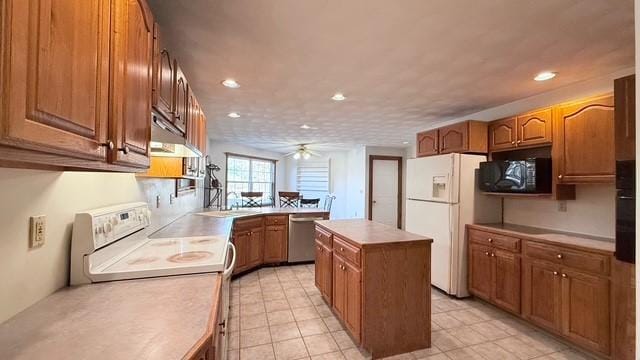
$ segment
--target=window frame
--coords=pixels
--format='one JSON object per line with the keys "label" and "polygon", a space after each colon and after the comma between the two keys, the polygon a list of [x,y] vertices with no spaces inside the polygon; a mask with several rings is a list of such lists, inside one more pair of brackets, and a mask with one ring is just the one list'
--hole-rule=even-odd
{"label": "window frame", "polygon": [[[225,177],[224,200],[225,206],[229,205],[228,204],[228,200],[229,168],[228,164],[229,162],[229,158],[237,158],[246,159],[250,161],[249,166],[249,180],[248,182],[250,190],[253,183],[252,178],[252,164],[253,160],[272,163],[273,167],[273,180],[272,184],[271,189],[272,196],[271,203],[264,203],[263,201],[263,206],[275,206],[276,202],[276,187],[277,165],[278,160],[274,159],[260,157],[247,155],[228,152],[225,152],[226,157],[225,160]],[[231,181],[234,183],[240,183],[237,181]],[[240,194],[238,194],[238,199],[240,198]]]}

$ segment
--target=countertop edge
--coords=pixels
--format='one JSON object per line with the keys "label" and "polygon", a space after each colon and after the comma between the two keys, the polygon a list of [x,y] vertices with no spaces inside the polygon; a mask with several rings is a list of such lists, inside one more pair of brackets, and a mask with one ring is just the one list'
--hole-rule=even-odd
{"label": "countertop edge", "polygon": [[[331,221],[329,220],[322,220],[318,221],[315,221],[316,226],[320,227],[326,231],[336,234],[342,239],[346,240],[356,247],[365,248],[379,247],[391,245],[402,246],[409,246],[427,242],[429,244],[433,243],[433,239],[427,237],[411,240],[390,241],[386,242],[365,243],[354,240],[339,232],[326,226],[322,222]],[[401,229],[397,229],[397,230],[410,233]],[[411,233],[417,236],[422,236],[417,234]]]}
{"label": "countertop edge", "polygon": [[212,294],[213,298],[211,310],[210,309],[209,320],[205,332],[194,344],[183,357],[183,359],[189,359],[194,358],[196,354],[200,351],[202,346],[205,345],[208,340],[211,339],[213,345],[215,342],[215,328],[218,311],[221,305],[220,298],[224,279],[222,273],[218,272],[216,277],[217,283]]}
{"label": "countertop edge", "polygon": [[[467,229],[468,228],[484,231],[493,232],[515,237],[526,240],[546,243],[552,245],[557,245],[585,251],[596,252],[611,255],[615,252],[614,248],[609,250],[604,248],[604,247],[609,245],[615,248],[615,244],[594,237],[590,238],[588,235],[584,235],[585,244],[581,244],[569,243],[550,239],[544,236],[546,234],[535,235],[508,229],[502,229],[495,226],[497,224],[466,224]],[[582,234],[571,233],[548,229],[548,233],[553,234],[571,236],[580,239]],[[589,245],[589,242],[601,242],[604,246],[601,248],[597,248]],[[532,228],[542,230],[547,230],[547,229],[534,227],[529,227]]]}

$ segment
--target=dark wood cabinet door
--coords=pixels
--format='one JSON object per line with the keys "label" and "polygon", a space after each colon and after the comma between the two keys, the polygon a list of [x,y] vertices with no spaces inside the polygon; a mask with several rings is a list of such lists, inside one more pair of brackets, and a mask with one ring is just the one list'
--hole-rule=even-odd
{"label": "dark wood cabinet door", "polygon": [[558,110],[558,121],[554,121],[554,162],[559,183],[613,183],[615,171],[614,144],[614,109],[613,96],[606,96],[560,106]]}
{"label": "dark wood cabinet door", "polygon": [[261,265],[263,263],[264,245],[264,229],[261,227],[251,229],[248,234],[249,236],[249,243],[248,258],[247,262],[249,268]]}
{"label": "dark wood cabinet door", "polygon": [[345,319],[346,309],[346,273],[343,269],[344,265],[344,261],[338,256],[334,254],[333,257],[333,280],[332,284],[333,290],[333,308],[336,313],[341,319]]}
{"label": "dark wood cabinet door", "polygon": [[342,271],[345,273],[346,289],[345,313],[343,319],[345,324],[353,337],[359,342],[361,331],[361,308],[362,304],[361,289],[361,270],[352,265],[347,262],[344,262]]}
{"label": "dark wood cabinet door", "polygon": [[526,146],[551,144],[552,140],[552,111],[550,107],[533,113],[522,115],[517,117],[517,146]]}
{"label": "dark wood cabinet door", "polygon": [[524,260],[523,293],[523,313],[524,317],[535,324],[548,329],[558,331],[560,330],[561,310],[561,278],[559,268],[555,265],[543,262]]}
{"label": "dark wood cabinet door", "polygon": [[265,227],[264,248],[264,263],[275,263],[287,261],[287,242],[286,225],[268,225]]}
{"label": "dark wood cabinet door", "polygon": [[488,132],[489,134],[489,150],[492,151],[515,148],[517,145],[516,117],[506,119],[493,121],[489,124]]}
{"label": "dark wood cabinet door", "polygon": [[175,126],[182,132],[186,132],[187,126],[189,107],[189,93],[187,80],[176,61],[174,61],[174,66],[176,70],[174,89],[174,102],[173,121]]}
{"label": "dark wood cabinet door", "polygon": [[495,304],[515,313],[520,313],[521,295],[521,268],[520,257],[512,253],[498,250],[493,250],[492,255],[492,268],[493,274],[492,279],[492,300]]}
{"label": "dark wood cabinet door", "polygon": [[491,247],[474,244],[470,244],[469,249],[469,261],[468,278],[469,290],[476,296],[487,300],[491,300],[492,277]]}
{"label": "dark wood cabinet door", "polygon": [[626,77],[614,80],[615,114],[615,158],[618,160],[635,160],[636,151],[635,144],[635,75],[631,75]]}
{"label": "dark wood cabinet door", "polygon": [[[439,150],[441,154],[457,152],[463,153],[467,151],[468,147],[468,122],[462,122],[447,126],[439,129]],[[485,145],[486,143],[486,136],[485,138]]]}
{"label": "dark wood cabinet door", "polygon": [[438,133],[438,129],[417,133],[416,145],[417,157],[429,156],[438,154],[439,151],[438,146],[439,142]]}
{"label": "dark wood cabinet door", "polygon": [[173,119],[174,101],[174,97],[173,90],[176,71],[174,64],[174,60],[166,46],[159,26],[156,22],[154,25],[154,53],[153,76],[153,90],[152,105],[156,111],[162,115],[168,120]]}
{"label": "dark wood cabinet door", "polygon": [[2,2],[2,11],[8,11],[1,32],[5,40],[9,39],[1,61],[5,78],[0,80],[3,85],[0,120],[0,142],[12,146],[83,159],[106,161],[108,148],[104,145],[108,139],[109,83],[109,35],[112,1],[106,0],[84,1],[62,1],[42,0],[34,1],[15,0]]}
{"label": "dark wood cabinet door", "polygon": [[111,114],[112,125],[111,130],[116,147],[110,151],[109,160],[116,164],[135,167],[145,168],[149,167],[149,147],[151,128],[152,70],[153,36],[153,18],[145,0],[115,0],[115,13],[113,17],[112,35]]}
{"label": "dark wood cabinet door", "polygon": [[333,276],[333,253],[331,249],[323,245],[322,256],[322,278],[321,293],[324,298],[328,304],[332,304],[333,298],[332,300],[333,286],[332,282]]}
{"label": "dark wood cabinet door", "polygon": [[562,268],[562,333],[573,341],[583,346],[602,353],[608,354],[610,350],[610,304],[609,300],[610,292],[609,280],[606,278],[594,276]]}

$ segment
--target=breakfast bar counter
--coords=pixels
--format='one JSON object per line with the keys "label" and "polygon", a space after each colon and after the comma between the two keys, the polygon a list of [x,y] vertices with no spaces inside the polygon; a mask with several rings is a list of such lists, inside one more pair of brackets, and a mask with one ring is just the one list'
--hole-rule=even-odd
{"label": "breakfast bar counter", "polygon": [[316,221],[316,233],[315,282],[324,299],[344,325],[351,337],[363,348],[371,353],[374,359],[418,350],[431,346],[431,239],[403,231],[394,227],[362,219],[326,220]]}

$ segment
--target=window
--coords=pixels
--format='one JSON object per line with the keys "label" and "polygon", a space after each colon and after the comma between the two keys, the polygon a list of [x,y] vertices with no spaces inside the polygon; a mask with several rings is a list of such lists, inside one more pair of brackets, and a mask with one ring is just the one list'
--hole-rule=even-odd
{"label": "window", "polygon": [[303,197],[308,199],[315,198],[323,199],[330,191],[329,185],[330,163],[330,159],[320,159],[318,160],[302,160],[297,162],[297,191],[299,191]]}
{"label": "window", "polygon": [[255,158],[239,155],[227,154],[226,194],[226,202],[227,206],[242,206],[241,196],[241,192],[262,192],[263,196],[262,201],[263,205],[272,205],[274,200],[275,184],[275,161],[266,159]]}

